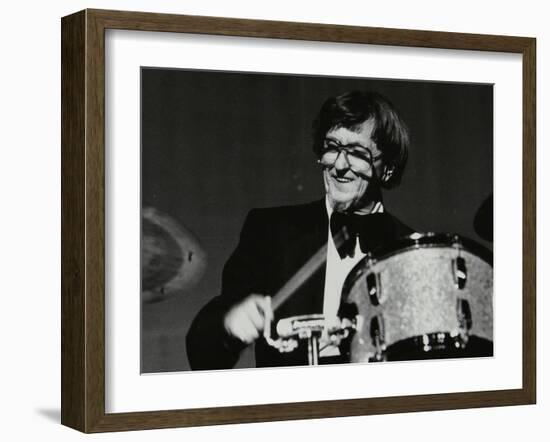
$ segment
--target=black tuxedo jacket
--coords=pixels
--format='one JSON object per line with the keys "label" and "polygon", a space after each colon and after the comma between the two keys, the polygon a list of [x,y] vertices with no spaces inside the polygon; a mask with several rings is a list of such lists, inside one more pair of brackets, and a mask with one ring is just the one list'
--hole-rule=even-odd
{"label": "black tuxedo jacket", "polygon": [[[299,270],[304,263],[326,243],[329,222],[324,199],[303,205],[251,210],[246,218],[237,247],[227,262],[223,270],[221,294],[210,301],[198,314],[192,324],[187,336],[187,350],[191,368],[197,370],[230,368],[234,366],[244,345],[226,334],[223,324],[223,319],[227,311],[235,304],[251,294],[273,295]],[[303,314],[322,313],[326,265],[322,265],[275,313],[275,324],[278,319]],[[283,354],[267,345],[264,339],[259,338],[255,347],[257,367],[307,365],[307,353],[298,349],[293,352]],[[412,233],[411,229],[386,212],[384,216],[384,232],[372,232],[379,238],[381,243],[388,243],[399,237]]]}

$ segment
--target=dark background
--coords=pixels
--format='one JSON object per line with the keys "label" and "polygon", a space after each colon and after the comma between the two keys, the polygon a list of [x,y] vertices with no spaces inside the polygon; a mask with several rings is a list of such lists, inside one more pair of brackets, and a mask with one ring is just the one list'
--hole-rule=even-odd
{"label": "dark background", "polygon": [[[311,149],[311,124],[325,98],[355,89],[370,89],[381,93],[391,100],[409,126],[412,140],[408,164],[400,187],[384,193],[385,207],[416,231],[454,232],[490,246],[476,235],[472,225],[476,211],[493,188],[493,85],[432,82],[239,73],[142,68],[142,207],[153,207],[169,215],[197,236],[208,255],[208,268],[200,283],[191,289],[155,303],[142,302],[141,372],[181,371],[189,369],[185,349],[185,334],[198,309],[219,292],[222,267],[236,245],[245,215],[251,208],[301,203],[324,197],[321,173]],[[252,366],[253,360],[249,350],[241,359],[240,366]]]}

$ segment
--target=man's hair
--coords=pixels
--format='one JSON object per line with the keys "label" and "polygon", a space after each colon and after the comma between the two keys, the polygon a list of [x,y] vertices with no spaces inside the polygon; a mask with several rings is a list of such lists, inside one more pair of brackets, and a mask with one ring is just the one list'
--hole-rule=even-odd
{"label": "man's hair", "polygon": [[342,127],[353,130],[370,118],[374,118],[375,124],[372,139],[376,142],[378,149],[382,152],[384,162],[391,172],[388,177],[380,177],[381,185],[386,188],[394,187],[399,184],[405,167],[408,155],[409,139],[408,129],[391,102],[378,93],[367,91],[351,91],[338,96],[327,99],[322,106],[318,115],[313,124],[313,150],[319,158],[322,154],[325,137],[330,130]]}

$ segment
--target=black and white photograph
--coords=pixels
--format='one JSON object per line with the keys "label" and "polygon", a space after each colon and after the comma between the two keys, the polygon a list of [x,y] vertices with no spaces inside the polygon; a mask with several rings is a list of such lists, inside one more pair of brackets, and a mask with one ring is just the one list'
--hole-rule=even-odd
{"label": "black and white photograph", "polygon": [[26,0],[4,3],[2,33],[2,217],[2,418],[0,441],[106,442],[293,441],[331,442],[358,439],[434,442],[547,440],[550,410],[550,343],[550,271],[550,171],[550,86],[550,29],[545,2],[464,1],[454,5],[433,0],[378,2],[355,1],[139,0]]}
{"label": "black and white photograph", "polygon": [[384,363],[430,359],[493,357],[493,84],[488,84],[178,69],[141,67],[141,374],[259,367],[284,367],[350,363]]}

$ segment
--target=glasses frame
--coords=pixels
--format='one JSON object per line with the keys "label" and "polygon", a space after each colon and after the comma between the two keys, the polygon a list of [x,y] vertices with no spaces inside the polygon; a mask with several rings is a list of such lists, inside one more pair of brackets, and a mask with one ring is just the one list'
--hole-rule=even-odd
{"label": "glasses frame", "polygon": [[[383,157],[384,153],[380,152],[375,155],[373,155],[372,151],[366,147],[354,144],[341,144],[339,141],[331,139],[325,139],[323,145],[323,150],[320,155],[320,163],[326,166],[334,166],[342,152],[345,156],[346,161],[352,170],[360,169],[360,167],[354,167],[353,160],[350,162],[350,156],[354,159],[364,162],[370,169],[374,169],[374,163]],[[349,151],[350,147],[356,147],[365,151],[366,155],[357,155]],[[336,155],[333,161],[323,161],[323,157],[330,153],[334,153],[336,151]],[[328,144],[332,144],[332,147],[328,148]]]}

